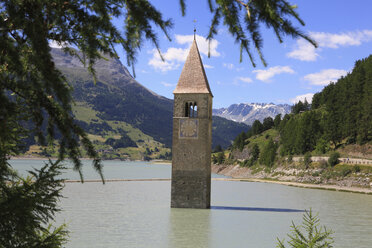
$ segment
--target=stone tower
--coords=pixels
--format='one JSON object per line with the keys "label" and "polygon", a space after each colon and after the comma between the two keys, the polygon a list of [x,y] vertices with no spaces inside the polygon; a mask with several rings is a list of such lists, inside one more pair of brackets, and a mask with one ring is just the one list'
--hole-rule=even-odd
{"label": "stone tower", "polygon": [[171,201],[171,207],[176,208],[210,208],[211,171],[211,150],[212,128],[212,100],[213,96],[211,92],[201,59],[195,39],[194,39],[174,93],[173,135],[172,156],[172,178]]}

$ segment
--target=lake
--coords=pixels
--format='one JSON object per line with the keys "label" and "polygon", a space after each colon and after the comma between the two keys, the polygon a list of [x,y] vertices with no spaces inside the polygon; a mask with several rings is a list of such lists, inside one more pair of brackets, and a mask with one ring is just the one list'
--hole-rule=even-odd
{"label": "lake", "polygon": [[[67,223],[70,234],[68,248],[129,247],[170,247],[174,248],[193,247],[264,247],[276,247],[276,237],[283,239],[289,231],[292,219],[296,224],[301,224],[303,213],[296,210],[310,209],[319,214],[321,223],[334,231],[335,247],[372,247],[372,195],[299,188],[267,183],[220,181],[212,181],[211,208],[207,210],[185,209],[170,209],[170,181],[124,181],[122,182],[92,183],[66,183],[60,205],[63,210],[57,217],[57,224]],[[104,174],[106,179],[134,179],[171,178],[171,165],[142,162],[104,161]],[[43,160],[10,160],[12,166],[23,174],[32,167],[39,168],[43,164]],[[96,179],[100,178],[90,165],[90,161],[83,161],[85,179]],[[78,173],[70,169],[62,176],[69,179],[79,179]]]}

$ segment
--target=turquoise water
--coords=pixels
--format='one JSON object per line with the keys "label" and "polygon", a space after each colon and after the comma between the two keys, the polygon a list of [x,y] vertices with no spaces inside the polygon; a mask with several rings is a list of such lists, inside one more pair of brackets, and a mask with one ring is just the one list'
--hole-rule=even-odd
{"label": "turquoise water", "polygon": [[[322,224],[334,230],[335,247],[372,247],[372,196],[352,193],[298,188],[280,185],[263,183],[219,181],[212,181],[212,209],[206,210],[184,209],[170,209],[170,181],[153,181],[149,182],[133,181],[130,182],[109,182],[104,185],[100,183],[67,183],[63,192],[65,198],[61,199],[62,212],[57,215],[57,223],[67,223],[70,231],[70,240],[66,247],[72,248],[93,247],[177,247],[181,248],[186,247],[275,247],[277,237],[284,239],[289,231],[292,219],[296,224],[301,224],[302,212],[278,212],[274,210],[302,210],[311,208],[318,213]],[[136,162],[104,161],[106,179],[143,178],[170,178],[171,166],[167,165]],[[18,161],[10,161],[14,166],[24,173],[29,166],[39,167],[42,161]],[[89,167],[89,161],[85,161],[84,172],[86,179],[98,179],[98,175]],[[79,179],[76,172],[70,170],[64,175],[70,179]],[[222,209],[213,209],[213,207],[222,207]]]}

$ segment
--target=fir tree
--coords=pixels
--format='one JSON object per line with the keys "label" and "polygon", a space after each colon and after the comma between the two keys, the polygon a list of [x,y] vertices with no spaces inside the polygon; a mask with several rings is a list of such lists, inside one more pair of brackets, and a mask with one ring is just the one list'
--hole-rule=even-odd
{"label": "fir tree", "polygon": [[281,114],[279,114],[275,116],[274,121],[274,125],[275,129],[279,129],[281,121]]}
{"label": "fir tree", "polygon": [[274,120],[270,117],[266,117],[263,121],[263,130],[265,131],[272,128],[274,125]]}
{"label": "fir tree", "polygon": [[255,120],[252,125],[251,131],[252,129],[252,134],[255,135],[262,133],[264,131],[262,123],[258,120]]}
{"label": "fir tree", "polygon": [[270,139],[263,149],[263,150],[260,155],[259,162],[264,165],[268,167],[273,167],[275,160],[276,156],[277,146],[272,139]]}
{"label": "fir tree", "polygon": [[[320,221],[317,215],[313,214],[311,209],[305,212],[303,219],[302,226],[297,226],[292,222],[291,228],[291,232],[288,236],[290,240],[288,242],[289,246],[293,248],[300,248],[304,247],[315,248],[332,248],[333,239],[331,236],[333,232],[329,230],[324,226],[319,226]],[[284,241],[278,239],[277,248],[285,248]],[[304,229],[303,231],[300,229]]]}
{"label": "fir tree", "polygon": [[216,159],[216,163],[219,164],[223,164],[225,160],[225,155],[223,151],[222,151],[218,153]]}
{"label": "fir tree", "polygon": [[253,161],[251,162],[255,162],[259,157],[260,152],[259,148],[257,144],[254,144],[251,150],[251,158],[249,158]]}

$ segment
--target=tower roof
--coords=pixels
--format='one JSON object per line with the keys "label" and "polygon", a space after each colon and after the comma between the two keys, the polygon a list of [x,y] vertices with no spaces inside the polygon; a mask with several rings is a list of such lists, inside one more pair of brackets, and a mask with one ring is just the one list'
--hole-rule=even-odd
{"label": "tower roof", "polygon": [[173,92],[174,94],[181,93],[208,93],[213,96],[206,76],[201,58],[199,52],[195,39],[194,39],[185,63],[180,76],[177,86]]}

